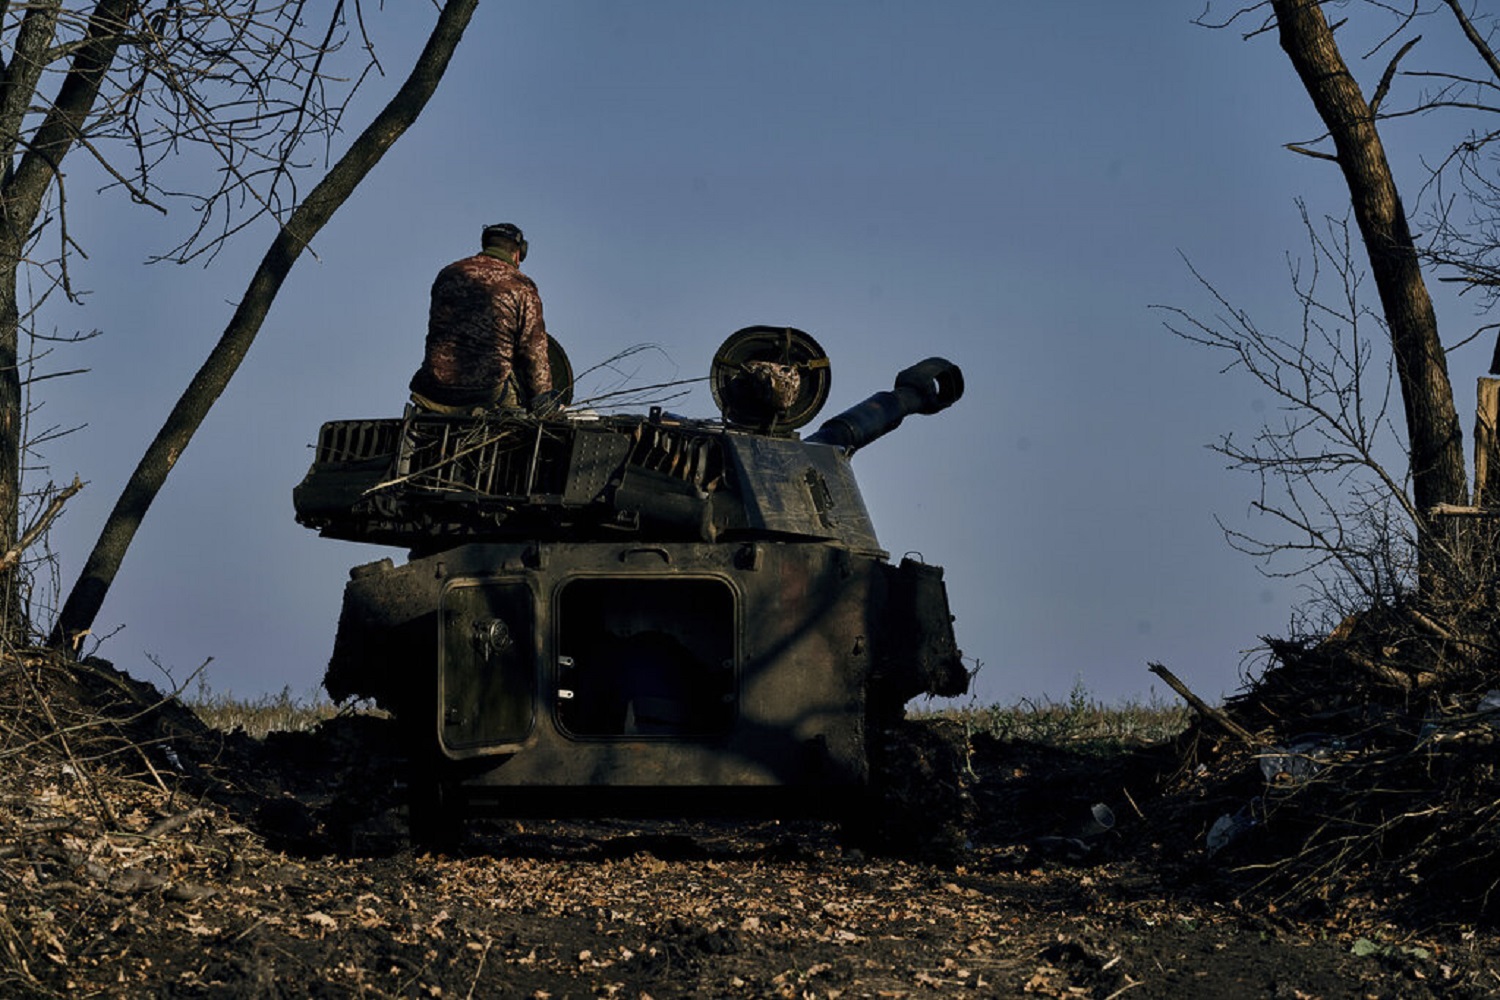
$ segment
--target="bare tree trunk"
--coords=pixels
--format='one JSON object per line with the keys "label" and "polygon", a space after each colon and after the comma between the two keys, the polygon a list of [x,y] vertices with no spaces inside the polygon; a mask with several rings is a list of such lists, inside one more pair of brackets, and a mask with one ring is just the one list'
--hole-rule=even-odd
{"label": "bare tree trunk", "polygon": [[[19,312],[17,298],[17,273],[14,267],[6,266],[0,277],[0,381],[0,549],[8,549],[19,537],[20,466],[22,458],[23,399],[19,370]],[[17,570],[13,567],[0,571],[0,639],[20,644],[24,643],[26,626],[21,613]],[[6,262],[20,259],[19,253],[13,258],[6,252]]]}
{"label": "bare tree trunk", "polygon": [[1500,506],[1500,379],[1483,377],[1477,380],[1474,456],[1474,505],[1479,508]]}
{"label": "bare tree trunk", "polygon": [[1334,143],[1338,162],[1344,174],[1389,329],[1402,392],[1410,451],[1414,504],[1417,511],[1419,574],[1424,592],[1429,592],[1439,566],[1441,548],[1428,512],[1440,504],[1465,504],[1468,495],[1461,431],[1436,318],[1402,204],[1375,123],[1374,115],[1343,59],[1317,0],[1273,0],[1281,42]]}
{"label": "bare tree trunk", "polygon": [[[0,134],[10,138],[0,150],[5,169],[0,184],[0,550],[8,550],[20,536],[19,521],[24,401],[20,376],[20,311],[18,275],[30,231],[35,224],[46,188],[37,184],[46,175],[32,168],[25,175],[27,184],[18,183],[15,161],[26,116],[45,67],[61,5],[58,0],[29,6],[16,33],[15,46],[0,75]],[[0,570],[0,635],[19,637],[23,623],[14,569]],[[89,68],[114,60],[114,48],[105,53],[96,49],[88,62],[80,56],[74,63],[74,76],[89,75]],[[56,141],[68,138],[66,130],[52,129],[54,146],[46,165],[54,169],[57,161]],[[94,72],[95,89],[86,95],[90,108],[96,96],[99,72]],[[78,120],[89,110],[81,107]]]}
{"label": "bare tree trunk", "polygon": [[477,5],[478,0],[447,0],[425,47],[411,73],[399,91],[288,219],[262,260],[224,333],[169,415],[121,493],[63,607],[50,642],[73,650],[88,633],[140,524],[171,469],[238,368],[297,257],[387,151],[419,115],[437,87]]}
{"label": "bare tree trunk", "polygon": [[[8,551],[19,538],[20,473],[23,445],[23,403],[20,370],[20,309],[17,274],[47,193],[58,179],[59,166],[78,138],[98,97],[101,82],[115,60],[133,4],[132,0],[104,0],[95,6],[84,37],[41,125],[37,128],[18,163],[14,162],[19,140],[8,143],[3,150],[5,169],[0,185],[0,341],[0,551]],[[46,62],[45,48],[50,44],[60,5],[53,1],[28,8],[0,85],[0,125],[6,136],[21,137],[23,121]],[[0,573],[0,637],[21,639],[22,620],[16,572],[13,568]]]}

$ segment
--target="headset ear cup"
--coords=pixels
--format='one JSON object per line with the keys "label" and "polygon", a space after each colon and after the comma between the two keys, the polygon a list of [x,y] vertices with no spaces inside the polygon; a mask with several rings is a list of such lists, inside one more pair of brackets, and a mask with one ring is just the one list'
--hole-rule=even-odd
{"label": "headset ear cup", "polygon": [[529,244],[523,239],[519,244],[517,259],[517,264],[525,261],[527,255]]}

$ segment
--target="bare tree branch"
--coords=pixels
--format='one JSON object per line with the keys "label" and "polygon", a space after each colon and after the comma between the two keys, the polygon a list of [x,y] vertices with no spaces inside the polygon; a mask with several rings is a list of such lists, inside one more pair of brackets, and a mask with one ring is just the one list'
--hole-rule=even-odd
{"label": "bare tree branch", "polygon": [[1395,601],[1414,584],[1411,525],[1419,513],[1410,499],[1404,470],[1407,454],[1391,412],[1396,380],[1391,362],[1377,360],[1376,348],[1388,335],[1380,319],[1363,302],[1365,277],[1358,267],[1350,218],[1326,219],[1318,226],[1299,204],[1311,253],[1304,259],[1287,260],[1292,289],[1301,308],[1300,328],[1293,334],[1262,329],[1246,311],[1238,309],[1188,262],[1188,267],[1216,308],[1213,317],[1204,317],[1168,306],[1168,329],[1188,341],[1226,355],[1225,371],[1242,371],[1275,397],[1276,412],[1247,443],[1228,434],[1210,447],[1237,469],[1256,475],[1260,493],[1250,507],[1274,526],[1257,534],[1219,522],[1230,546],[1255,558],[1268,576],[1310,579],[1315,600],[1336,620],[1360,605]]}
{"label": "bare tree branch", "polygon": [[1290,151],[1306,156],[1331,162],[1337,164],[1340,160],[1336,155],[1325,153],[1307,148],[1301,145],[1293,143],[1288,143],[1283,146]]}
{"label": "bare tree branch", "polygon": [[0,571],[9,571],[25,553],[50,526],[52,522],[61,512],[66,502],[83,488],[83,482],[77,476],[69,486],[55,494],[45,510],[37,520],[23,535],[18,543],[0,556]]}
{"label": "bare tree branch", "polygon": [[1463,10],[1459,0],[1445,0],[1467,39],[1490,69],[1492,75],[1496,80],[1500,80],[1500,62],[1493,50],[1479,33],[1470,19]]}
{"label": "bare tree branch", "polygon": [[1405,43],[1397,52],[1388,64],[1369,103],[1371,110],[1378,111],[1382,102],[1389,90],[1400,61],[1422,38],[1418,35]]}

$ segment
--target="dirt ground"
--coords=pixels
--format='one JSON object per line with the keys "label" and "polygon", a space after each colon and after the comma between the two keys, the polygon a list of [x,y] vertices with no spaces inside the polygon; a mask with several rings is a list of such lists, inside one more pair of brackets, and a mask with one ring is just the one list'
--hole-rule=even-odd
{"label": "dirt ground", "polygon": [[[1468,998],[1500,994],[1500,940],[1490,928],[1414,920],[1410,903],[1354,894],[1290,908],[1250,891],[1255,876],[1204,850],[1206,831],[1221,808],[1174,771],[1168,748],[1143,748],[1106,757],[965,735],[960,727],[924,722],[920,739],[948,744],[963,762],[967,814],[961,836],[932,861],[842,848],[836,827],[813,821],[475,821],[452,855],[415,854],[407,845],[389,724],[368,717],[340,719],[312,735],[278,735],[262,742],[208,732],[175,706],[128,709],[150,701],[135,685],[121,681],[108,726],[66,694],[10,687],[9,719],[46,705],[38,720],[6,730],[0,760],[0,996],[217,997],[1085,997]],[[1114,825],[1091,824],[1093,804],[1108,804]]]}

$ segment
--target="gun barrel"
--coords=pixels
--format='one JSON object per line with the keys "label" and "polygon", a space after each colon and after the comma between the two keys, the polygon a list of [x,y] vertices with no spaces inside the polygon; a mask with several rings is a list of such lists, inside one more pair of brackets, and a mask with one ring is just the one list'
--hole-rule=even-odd
{"label": "gun barrel", "polygon": [[950,406],[960,398],[964,390],[963,376],[960,367],[940,357],[932,357],[908,368],[897,374],[893,390],[879,392],[825,422],[807,441],[841,447],[852,453],[896,429],[907,415],[936,413]]}

